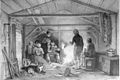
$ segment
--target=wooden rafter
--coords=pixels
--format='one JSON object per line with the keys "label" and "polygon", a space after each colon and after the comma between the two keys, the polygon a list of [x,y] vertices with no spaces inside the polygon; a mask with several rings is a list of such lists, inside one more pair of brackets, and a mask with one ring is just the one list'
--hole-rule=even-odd
{"label": "wooden rafter", "polygon": [[[14,0],[12,1],[14,2],[19,6],[22,8],[24,8],[18,1]],[[35,18],[33,16],[32,18],[33,20],[36,25],[38,24]],[[28,9],[27,10],[29,14],[31,14],[33,13]],[[31,6],[29,2],[28,4]],[[28,2],[27,0],[26,2]]]}
{"label": "wooden rafter", "polygon": [[[88,0],[87,3],[88,4],[92,3],[91,2],[91,0]],[[84,10],[85,13],[87,9],[87,5]]]}
{"label": "wooden rafter", "polygon": [[24,0],[29,4],[32,8],[32,4],[27,0]]}
{"label": "wooden rafter", "polygon": [[14,10],[12,7],[3,0],[0,1],[3,3],[11,9]]}
{"label": "wooden rafter", "polygon": [[48,3],[52,2],[52,0],[49,1],[41,4],[40,4],[27,8],[20,10],[12,13],[10,14],[14,14],[19,13],[23,11],[27,11],[27,9],[33,9],[41,6]]}
{"label": "wooden rafter", "polygon": [[84,20],[96,26],[98,26],[100,25],[92,21],[85,17],[82,17]]}
{"label": "wooden rafter", "polygon": [[[37,25],[38,23],[34,17],[32,15],[32,18],[35,24]],[[27,10],[29,14],[31,14],[33,13],[28,9]]]}
{"label": "wooden rafter", "polygon": [[12,1],[22,8],[24,7],[16,0],[12,0]]}
{"label": "wooden rafter", "polygon": [[[47,9],[47,10],[49,14],[49,8],[47,3],[46,5]],[[46,3],[46,0],[45,1]]]}
{"label": "wooden rafter", "polygon": [[92,26],[99,34],[100,32],[101,31],[97,28],[100,27],[100,25],[95,23],[96,22],[93,22],[88,19],[84,17],[81,18],[86,21],[91,24],[92,24]]}
{"label": "wooden rafter", "polygon": [[98,7],[101,7],[105,0],[100,0],[99,5],[98,3]]}
{"label": "wooden rafter", "polygon": [[[32,17],[32,18],[35,23],[36,24],[40,24],[39,17],[38,18]],[[32,8],[32,4],[27,0],[24,0],[29,4]],[[32,13],[30,9],[27,9],[29,13]],[[43,17],[42,20],[44,23]]]}
{"label": "wooden rafter", "polygon": [[31,34],[32,34],[40,27],[36,27],[28,33],[25,37],[27,38],[31,36]]}
{"label": "wooden rafter", "polygon": [[[32,17],[33,20],[36,25],[39,24],[36,19],[35,17]],[[29,4],[32,8],[32,4],[27,0],[24,0]],[[32,14],[32,11],[29,9],[27,9],[28,13],[31,14]]]}
{"label": "wooden rafter", "polygon": [[118,12],[116,12],[102,8],[91,4],[88,4],[79,0],[70,0],[72,1],[82,5],[87,6],[91,8],[97,9],[103,11],[103,12],[112,13],[116,14]]}
{"label": "wooden rafter", "polygon": [[79,16],[84,17],[89,17],[87,16],[94,17],[98,17],[98,13],[84,13],[82,14],[27,14],[21,15],[9,14],[9,16],[14,17],[27,17],[38,16],[36,17],[40,16],[44,17],[47,16],[45,17],[52,16],[77,16],[81,17]]}
{"label": "wooden rafter", "polygon": [[[34,36],[33,39],[34,39],[40,35],[44,33],[45,32],[40,32],[40,33]],[[28,39],[30,38],[25,38]]]}

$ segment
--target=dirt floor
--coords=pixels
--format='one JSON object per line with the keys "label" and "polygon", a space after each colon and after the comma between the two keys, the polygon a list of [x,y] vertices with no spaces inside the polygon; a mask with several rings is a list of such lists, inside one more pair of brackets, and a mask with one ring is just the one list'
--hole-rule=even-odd
{"label": "dirt floor", "polygon": [[106,74],[103,72],[97,70],[95,71],[87,71],[82,69],[76,70],[71,68],[71,73],[73,73],[69,76],[65,77],[63,74],[66,68],[67,67],[62,67],[58,65],[57,66],[53,65],[55,66],[51,65],[53,66],[48,68],[50,69],[47,69],[45,74],[37,74],[37,73],[33,75],[35,76],[29,75],[23,76],[18,78],[12,79],[8,79],[11,80],[118,80],[118,76],[110,76]]}

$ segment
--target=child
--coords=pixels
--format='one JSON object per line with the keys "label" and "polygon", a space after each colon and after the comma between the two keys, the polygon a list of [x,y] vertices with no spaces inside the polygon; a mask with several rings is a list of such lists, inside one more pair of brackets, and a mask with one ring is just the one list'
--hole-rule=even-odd
{"label": "child", "polygon": [[57,44],[56,46],[54,42],[50,42],[52,43],[48,46],[48,55],[47,53],[49,63],[51,63],[50,55],[52,55],[52,54],[56,56],[57,57],[57,61],[58,63],[60,59],[59,55],[60,54],[55,51],[59,51],[59,47],[58,49]]}
{"label": "child", "polygon": [[42,48],[41,49],[41,44],[39,43],[37,43],[33,50],[34,55],[37,56],[43,57],[44,52]]}
{"label": "child", "polygon": [[41,44],[39,43],[38,42],[36,47],[34,47],[33,51],[35,59],[35,63],[37,64],[40,63],[47,64],[47,63],[43,58],[44,51],[43,50],[41,47]]}

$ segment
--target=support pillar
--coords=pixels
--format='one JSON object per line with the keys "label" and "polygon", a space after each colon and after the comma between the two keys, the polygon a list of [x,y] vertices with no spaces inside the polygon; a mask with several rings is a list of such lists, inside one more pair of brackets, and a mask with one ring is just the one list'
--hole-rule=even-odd
{"label": "support pillar", "polygon": [[[23,25],[22,30],[22,61],[23,63],[23,59],[26,58],[25,47],[25,25]],[[22,65],[23,65],[23,64],[22,63]]]}

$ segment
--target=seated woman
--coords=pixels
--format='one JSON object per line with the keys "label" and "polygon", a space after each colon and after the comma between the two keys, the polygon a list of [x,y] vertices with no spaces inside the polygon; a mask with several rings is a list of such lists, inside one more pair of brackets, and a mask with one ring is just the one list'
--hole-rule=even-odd
{"label": "seated woman", "polygon": [[50,55],[55,55],[57,59],[56,61],[59,62],[60,58],[59,53],[56,51],[60,51],[56,44],[53,42],[49,43],[48,44],[48,54],[47,55],[49,63],[51,63],[51,60]]}
{"label": "seated woman", "polygon": [[85,52],[85,57],[92,57],[90,58],[95,57],[95,47],[93,43],[91,38],[88,38],[87,43],[88,41],[88,45],[87,48]]}
{"label": "seated woman", "polygon": [[95,47],[93,43],[91,38],[90,38],[87,40],[88,44],[87,48],[85,52],[85,57],[89,57],[94,58],[95,56]]}

